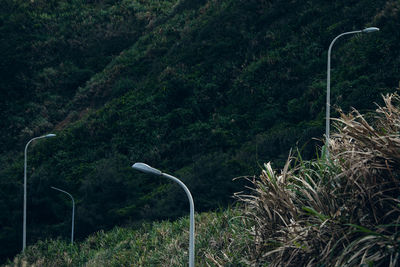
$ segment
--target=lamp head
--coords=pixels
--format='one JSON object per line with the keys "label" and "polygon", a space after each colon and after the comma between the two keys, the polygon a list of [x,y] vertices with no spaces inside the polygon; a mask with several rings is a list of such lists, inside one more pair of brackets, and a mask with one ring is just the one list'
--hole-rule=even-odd
{"label": "lamp head", "polygon": [[370,33],[374,32],[379,31],[379,28],[375,27],[368,27],[370,28],[366,28],[362,30],[362,33]]}
{"label": "lamp head", "polygon": [[158,175],[158,176],[162,175],[162,172],[144,163],[134,163],[136,164],[132,165],[132,168],[142,172],[151,174]]}
{"label": "lamp head", "polygon": [[57,135],[55,134],[48,134],[44,136],[45,138],[54,137]]}

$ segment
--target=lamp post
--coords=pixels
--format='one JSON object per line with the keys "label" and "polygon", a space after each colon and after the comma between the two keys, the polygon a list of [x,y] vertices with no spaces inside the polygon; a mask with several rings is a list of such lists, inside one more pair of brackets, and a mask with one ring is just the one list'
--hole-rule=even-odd
{"label": "lamp post", "polygon": [[328,143],[329,145],[330,123],[330,80],[331,58],[331,52],[333,45],[337,39],[345,35],[347,35],[359,33],[370,33],[374,32],[379,31],[379,28],[375,27],[370,27],[362,30],[360,30],[348,32],[343,33],[334,38],[329,47],[328,51],[327,72],[327,86],[326,107],[326,141],[325,143],[326,155],[327,159],[329,156]]}
{"label": "lamp post", "polygon": [[195,229],[194,212],[194,204],[192,196],[189,190],[184,183],[183,183],[177,178],[168,174],[164,173],[161,172],[161,171],[149,166],[149,165],[142,163],[136,163],[131,167],[142,172],[152,174],[159,176],[163,176],[177,183],[183,188],[186,193],[189,200],[190,208],[190,225],[189,248],[189,267],[194,267],[194,260],[195,240],[194,233]]}
{"label": "lamp post", "polygon": [[57,190],[61,192],[66,194],[71,197],[72,201],[72,221],[71,238],[71,244],[73,244],[74,234],[74,220],[75,214],[74,216],[75,210],[75,204],[73,196],[69,193],[65,191],[55,187],[51,186],[52,189]]}
{"label": "lamp post", "polygon": [[37,139],[48,138],[57,136],[54,134],[48,134],[46,135],[45,135],[33,138],[26,144],[24,152],[24,193],[23,212],[23,246],[22,250],[24,253],[26,246],[26,219],[27,199],[27,151],[29,144],[33,141]]}

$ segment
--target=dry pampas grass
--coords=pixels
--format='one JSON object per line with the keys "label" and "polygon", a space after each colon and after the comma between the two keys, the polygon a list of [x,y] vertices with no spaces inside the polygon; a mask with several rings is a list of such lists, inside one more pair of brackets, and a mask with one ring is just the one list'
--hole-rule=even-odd
{"label": "dry pampas grass", "polygon": [[253,245],[251,249],[249,262],[254,266],[310,266],[395,266],[399,264],[400,242],[400,190],[399,186],[400,156],[400,97],[396,94],[384,96],[384,107],[378,106],[372,120],[368,120],[356,110],[347,115],[341,112],[341,117],[335,120],[336,131],[329,143],[329,158],[323,157],[310,161],[304,161],[299,154],[290,156],[284,169],[279,172],[273,170],[270,163],[265,164],[263,171],[258,178],[249,179],[252,184],[250,194],[239,193],[235,196],[245,204],[245,216],[255,225],[251,230],[253,237]]}

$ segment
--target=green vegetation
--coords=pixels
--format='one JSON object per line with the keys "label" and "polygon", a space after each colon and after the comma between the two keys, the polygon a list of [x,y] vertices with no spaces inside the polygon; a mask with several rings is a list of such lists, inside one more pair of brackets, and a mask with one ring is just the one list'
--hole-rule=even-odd
{"label": "green vegetation", "polygon": [[[250,192],[235,194],[241,205],[221,212],[196,214],[196,265],[201,266],[398,266],[400,258],[400,209],[399,205],[400,135],[400,96],[395,94],[384,97],[385,106],[378,108],[370,123],[355,109],[348,115],[342,114],[336,125],[339,132],[331,139],[329,160],[325,157],[307,161],[299,155],[289,158],[285,166],[279,173],[273,170],[270,163],[265,164],[259,178],[253,177],[248,179],[252,185]],[[41,241],[29,247],[25,254],[18,255],[8,266],[32,265],[39,266],[187,266],[188,233],[189,223],[187,217],[173,222],[144,224],[137,230],[118,227],[108,232],[99,232],[80,243],[72,245],[60,240]]]}
{"label": "green vegetation", "polygon": [[[188,264],[188,230],[182,229],[189,229],[189,220],[185,218],[174,222],[155,222],[151,224],[144,224],[137,230],[118,227],[108,232],[102,231],[90,236],[83,242],[72,245],[60,240],[40,241],[35,245],[29,247],[24,256],[20,255],[14,259],[13,263],[9,263],[10,266],[22,266],[26,265],[33,266],[184,266]],[[221,260],[234,266],[246,266],[243,257],[247,252],[247,241],[250,240],[248,231],[243,231],[248,225],[237,209],[229,209],[223,212],[204,213],[196,215],[196,266],[213,266]]]}
{"label": "green vegetation", "polygon": [[252,230],[254,245],[250,258],[250,262],[272,266],[385,266],[396,267],[400,261],[400,237],[399,233],[400,211],[399,201],[400,139],[400,97],[396,94],[384,97],[385,106],[378,108],[369,122],[355,109],[348,115],[342,114],[336,125],[339,132],[331,139],[329,160],[323,158],[306,162],[299,156],[289,158],[285,167],[280,173],[273,171],[270,164],[266,164],[260,178],[252,181],[254,186],[252,195],[239,195],[240,199],[247,204],[246,215],[255,226]]}
{"label": "green vegetation", "polygon": [[57,138],[37,142],[30,147],[28,161],[28,244],[51,238],[67,239],[69,235],[69,201],[49,188],[55,186],[69,191],[77,199],[76,236],[81,240],[94,232],[128,224],[135,228],[149,221],[167,219],[173,220],[185,214],[188,205],[181,189],[164,180],[135,172],[130,167],[134,162],[141,161],[182,178],[192,192],[198,212],[214,210],[232,203],[232,193],[242,189],[244,181],[231,178],[246,175],[256,175],[264,162],[271,161],[278,167],[283,167],[291,147],[299,146],[304,159],[312,159],[319,143],[311,138],[322,138],[324,121],[326,51],[331,40],[341,32],[375,26],[381,29],[379,33],[349,37],[335,44],[332,61],[332,103],[347,111],[352,105],[363,112],[370,112],[373,102],[380,102],[380,94],[393,91],[399,85],[400,63],[400,5],[398,1],[310,1],[224,0],[97,0],[33,0],[3,0],[0,5],[0,47],[3,52],[0,57],[0,226],[0,259],[11,257],[21,249],[22,207],[23,148],[30,138],[49,132],[57,133]]}

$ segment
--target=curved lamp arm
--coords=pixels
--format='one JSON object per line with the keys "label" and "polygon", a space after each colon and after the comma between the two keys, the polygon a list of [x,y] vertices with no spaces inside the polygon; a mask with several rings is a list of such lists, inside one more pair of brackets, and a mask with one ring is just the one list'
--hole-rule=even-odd
{"label": "curved lamp arm", "polygon": [[24,150],[24,191],[23,210],[23,246],[22,250],[24,253],[26,246],[26,223],[27,211],[26,213],[27,207],[27,151],[29,144],[33,141],[37,139],[48,138],[57,136],[54,134],[48,134],[46,135],[45,135],[33,138],[27,142],[27,143]]}
{"label": "curved lamp arm", "polygon": [[327,159],[329,156],[329,152],[328,147],[330,135],[330,81],[331,73],[330,75],[331,63],[331,51],[333,46],[337,39],[338,39],[343,36],[352,34],[363,33],[370,33],[374,32],[379,31],[379,28],[375,27],[370,27],[362,30],[353,31],[347,32],[340,34],[334,38],[330,44],[328,51],[327,68],[327,85],[326,106],[326,135],[325,133],[326,138],[325,147],[326,151],[326,155]]}
{"label": "curved lamp arm", "polygon": [[[326,145],[327,147],[329,141],[330,127],[330,84],[331,70],[330,72],[331,66],[331,51],[333,46],[336,41],[336,40],[345,35],[360,33],[362,32],[362,30],[358,30],[356,31],[352,31],[343,33],[335,37],[330,44],[328,51],[327,68],[327,85],[326,106]],[[326,153],[328,153],[328,149],[326,147]]]}
{"label": "curved lamp arm", "polygon": [[194,203],[193,198],[189,190],[183,182],[182,182],[177,178],[171,175],[164,173],[163,173],[159,170],[152,167],[144,163],[136,163],[131,167],[142,172],[151,174],[159,176],[163,176],[179,184],[184,190],[188,198],[190,206],[190,223],[189,250],[189,267],[194,267],[194,262],[195,258],[194,254],[195,248],[195,238],[194,234],[195,230],[194,209]]}
{"label": "curved lamp arm", "polygon": [[74,236],[74,219],[75,215],[74,217],[75,209],[75,204],[73,196],[69,193],[61,189],[51,186],[52,189],[57,190],[68,195],[72,200],[72,222],[71,239],[71,244],[73,244]]}

